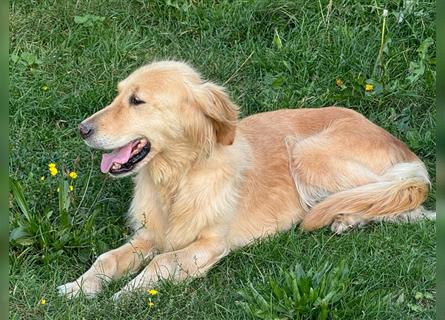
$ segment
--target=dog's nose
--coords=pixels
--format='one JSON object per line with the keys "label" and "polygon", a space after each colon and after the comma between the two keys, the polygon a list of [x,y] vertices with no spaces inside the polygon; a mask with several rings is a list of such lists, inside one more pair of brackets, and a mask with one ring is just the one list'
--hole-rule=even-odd
{"label": "dog's nose", "polygon": [[85,139],[92,135],[94,133],[94,129],[93,128],[90,124],[86,123],[81,123],[79,126],[79,132],[82,138]]}

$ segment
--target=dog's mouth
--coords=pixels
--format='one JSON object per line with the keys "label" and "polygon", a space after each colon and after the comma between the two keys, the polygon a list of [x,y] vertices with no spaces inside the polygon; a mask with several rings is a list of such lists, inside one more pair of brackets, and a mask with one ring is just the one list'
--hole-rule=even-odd
{"label": "dog's mouth", "polygon": [[135,168],[137,164],[143,160],[150,152],[151,146],[150,142],[145,138],[135,140],[121,147],[114,150],[108,154],[103,154],[101,164],[101,171],[104,173],[109,173],[113,175],[118,175],[130,172]]}

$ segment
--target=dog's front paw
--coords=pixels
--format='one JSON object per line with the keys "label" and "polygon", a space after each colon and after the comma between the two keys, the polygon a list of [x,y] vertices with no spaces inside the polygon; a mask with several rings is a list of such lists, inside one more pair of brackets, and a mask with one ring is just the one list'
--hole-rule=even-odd
{"label": "dog's front paw", "polygon": [[79,295],[81,291],[81,286],[76,282],[69,282],[71,283],[67,283],[56,288],[59,294],[59,295],[64,296],[71,299],[72,298],[79,296]]}
{"label": "dog's front paw", "polygon": [[116,302],[120,300],[122,300],[129,296],[138,292],[142,290],[142,288],[137,288],[133,286],[131,282],[125,286],[119,291],[115,293],[112,297],[112,300]]}
{"label": "dog's front paw", "polygon": [[120,291],[116,293],[112,296],[112,300],[117,302],[118,301],[124,299],[124,298],[129,296],[132,294],[137,293],[147,288],[147,284],[143,281],[145,280],[144,276],[144,272],[143,272],[135,278],[124,286],[125,287],[122,287]]}
{"label": "dog's front paw", "polygon": [[67,283],[56,288],[60,296],[64,296],[70,299],[78,297],[81,295],[83,295],[88,298],[94,297],[100,290],[100,285],[92,283],[82,282],[82,283],[78,280],[73,282]]}

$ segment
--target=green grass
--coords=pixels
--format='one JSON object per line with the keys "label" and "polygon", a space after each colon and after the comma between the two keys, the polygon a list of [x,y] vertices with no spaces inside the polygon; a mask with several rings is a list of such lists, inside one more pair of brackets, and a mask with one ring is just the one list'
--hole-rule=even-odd
{"label": "green grass", "polygon": [[[331,236],[327,229],[303,235],[296,229],[232,253],[211,270],[207,277],[179,285],[163,282],[155,308],[148,308],[146,294],[115,306],[109,299],[129,278],[113,284],[96,299],[68,301],[55,295],[56,286],[72,280],[86,270],[98,254],[122,244],[128,236],[124,215],[131,197],[131,179],[111,180],[99,172],[99,153],[89,150],[77,135],[77,125],[83,118],[106,105],[114,97],[116,84],[138,66],[156,59],[178,59],[190,62],[206,77],[226,86],[233,100],[241,106],[242,116],[285,107],[295,108],[340,105],[358,110],[408,144],[427,164],[434,185],[426,206],[433,208],[435,199],[435,43],[428,38],[435,39],[435,1],[421,1],[411,7],[408,1],[334,1],[330,10],[327,1],[300,0],[226,1],[137,1],[10,1],[10,112],[9,175],[22,184],[31,219],[26,219],[10,196],[10,229],[22,226],[22,236],[10,242],[10,319],[244,319],[249,317],[237,301],[244,301],[240,292],[252,287],[260,288],[269,277],[279,280],[279,270],[293,268],[299,262],[305,269],[320,268],[327,262],[337,267],[342,260],[349,266],[349,288],[335,306],[338,319],[435,319],[435,224],[426,222],[413,225],[378,224],[340,236]],[[79,174],[68,211],[59,210],[58,179],[48,177],[48,162],[56,162],[60,170],[75,170]],[[381,40],[383,7],[388,10],[382,47]],[[365,94],[364,83],[374,83],[374,92]],[[44,305],[37,304],[43,296],[48,302]],[[344,86],[336,86],[336,79],[342,79]]]}

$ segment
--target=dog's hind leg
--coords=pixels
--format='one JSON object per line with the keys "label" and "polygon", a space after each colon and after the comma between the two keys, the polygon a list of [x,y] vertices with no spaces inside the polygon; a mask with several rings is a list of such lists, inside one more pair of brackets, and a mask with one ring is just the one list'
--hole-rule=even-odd
{"label": "dog's hind leg", "polygon": [[[338,192],[329,196],[323,201],[314,206],[304,218],[301,224],[301,228],[307,231],[317,229],[332,224],[336,219],[340,219],[344,216],[350,216],[359,221],[362,219],[366,222],[378,220],[388,221],[391,220],[395,221],[410,220],[415,221],[425,217],[434,219],[434,213],[422,213],[421,209],[417,210],[426,198],[429,182],[426,170],[421,163],[415,162],[413,163],[400,163],[390,168],[387,173],[381,176],[381,180],[377,182],[364,185]],[[343,225],[336,230],[343,231]],[[392,174],[397,171],[401,171],[396,175]],[[347,223],[353,226],[355,223]]]}
{"label": "dog's hind leg", "polygon": [[344,155],[338,154],[336,150],[329,149],[329,146],[333,144],[331,140],[330,132],[322,132],[314,136],[304,139],[298,141],[291,137],[287,137],[285,141],[289,156],[289,169],[296,187],[301,205],[307,212],[318,203],[322,201],[331,194],[378,181],[379,177],[350,153]]}
{"label": "dog's hind leg", "polygon": [[[331,153],[328,148],[319,148],[328,141],[323,134],[299,141],[295,141],[291,145],[289,137],[286,141],[289,153],[290,160],[290,169],[299,197],[300,203],[306,212],[310,212],[311,208],[318,204],[330,195],[338,192],[378,181],[379,177],[370,170],[364,165],[357,161],[336,155]],[[365,225],[368,221],[358,215],[338,215],[333,222],[330,229],[335,233],[340,234],[355,227]]]}
{"label": "dog's hind leg", "polygon": [[[378,217],[388,217],[400,215],[405,211],[414,210],[424,201],[428,188],[428,175],[424,166],[409,150],[387,137],[372,139],[368,139],[362,136],[346,135],[342,132],[348,124],[343,124],[337,127],[332,126],[314,135],[300,140],[289,137],[285,141],[289,155],[289,169],[295,183],[301,205],[306,210],[306,214],[300,226],[305,230],[312,230],[332,224],[332,230],[337,233],[341,233],[353,227],[363,225]],[[416,218],[416,213],[411,213],[407,215],[411,219]],[[399,219],[404,219],[402,215]]]}

